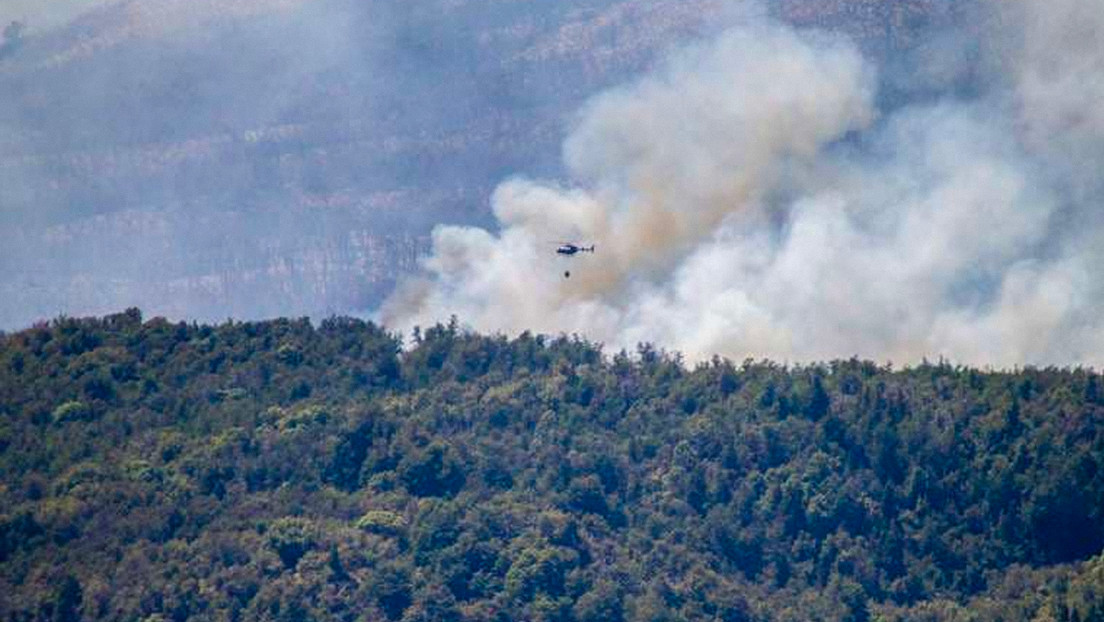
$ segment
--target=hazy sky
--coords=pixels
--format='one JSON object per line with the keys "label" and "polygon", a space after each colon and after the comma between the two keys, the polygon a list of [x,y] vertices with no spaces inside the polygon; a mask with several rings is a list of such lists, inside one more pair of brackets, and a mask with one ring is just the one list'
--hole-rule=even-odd
{"label": "hazy sky", "polygon": [[0,5],[0,22],[5,24],[15,20],[24,22],[32,32],[50,28],[64,24],[92,8],[120,1],[121,0],[4,0]]}
{"label": "hazy sky", "polygon": [[[645,12],[612,12],[620,32],[631,33],[635,20],[653,18],[642,38],[612,39],[607,10],[619,0],[566,0],[554,3],[357,0],[142,0],[100,10],[67,28],[26,36],[21,46],[0,52],[0,228],[11,233],[0,249],[0,331],[59,315],[102,314],[137,305],[150,315],[203,320],[366,312],[377,305],[400,271],[408,270],[434,223],[489,223],[488,196],[500,179],[520,170],[536,174],[558,168],[558,144],[571,114],[585,96],[629,75],[666,39],[678,38],[680,22]],[[588,55],[603,57],[602,66],[588,65]]]}

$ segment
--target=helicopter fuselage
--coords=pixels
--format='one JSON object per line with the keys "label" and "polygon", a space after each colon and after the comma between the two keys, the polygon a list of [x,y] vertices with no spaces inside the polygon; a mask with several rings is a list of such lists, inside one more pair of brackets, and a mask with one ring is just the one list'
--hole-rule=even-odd
{"label": "helicopter fuselage", "polygon": [[555,249],[557,254],[570,256],[582,252],[594,252],[594,245],[586,247],[575,244],[562,244]]}

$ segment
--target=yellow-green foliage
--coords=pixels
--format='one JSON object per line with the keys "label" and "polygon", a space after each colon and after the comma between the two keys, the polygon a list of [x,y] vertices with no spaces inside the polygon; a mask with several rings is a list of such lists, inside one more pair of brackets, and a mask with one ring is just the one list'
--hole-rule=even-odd
{"label": "yellow-green foliage", "polygon": [[356,527],[368,532],[383,535],[400,535],[404,533],[407,527],[406,520],[399,514],[390,511],[382,510],[372,510],[367,512],[355,522]]}
{"label": "yellow-green foliage", "polygon": [[72,400],[63,403],[56,407],[52,414],[53,423],[60,424],[73,421],[84,421],[89,419],[92,414],[91,408],[86,404],[80,401]]}

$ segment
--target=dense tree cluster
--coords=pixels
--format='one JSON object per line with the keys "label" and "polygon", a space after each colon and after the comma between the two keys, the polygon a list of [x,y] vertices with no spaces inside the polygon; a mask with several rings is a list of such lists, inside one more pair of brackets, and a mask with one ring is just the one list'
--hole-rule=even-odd
{"label": "dense tree cluster", "polygon": [[826,620],[1104,620],[1104,388],[1100,374],[1088,370],[1030,369],[995,373],[934,363],[901,370],[857,360],[794,367],[719,359],[689,368],[676,356],[643,344],[636,353],[609,354],[580,338],[478,336],[458,329],[455,322],[418,332],[404,352],[397,338],[371,323],[344,318],[199,325],[144,319],[132,310],[99,319],[64,318],[0,338],[0,619],[507,621]]}

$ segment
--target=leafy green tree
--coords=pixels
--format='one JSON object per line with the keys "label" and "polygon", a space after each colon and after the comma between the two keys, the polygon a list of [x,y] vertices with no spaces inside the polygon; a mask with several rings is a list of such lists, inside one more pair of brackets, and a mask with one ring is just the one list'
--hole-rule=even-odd
{"label": "leafy green tree", "polygon": [[422,497],[446,496],[456,493],[465,483],[466,475],[462,464],[448,443],[436,441],[423,448],[414,448],[402,458],[396,470],[399,478],[411,494]]}
{"label": "leafy green tree", "polygon": [[368,591],[388,619],[399,620],[411,605],[413,594],[413,588],[409,569],[403,564],[392,562],[386,562],[373,570],[368,581]]}
{"label": "leafy green tree", "polygon": [[66,575],[55,589],[52,601],[47,607],[48,619],[58,622],[79,622],[82,618],[80,612],[82,607],[83,591],[79,581],[73,575]]}
{"label": "leafy green tree", "polygon": [[270,526],[266,534],[270,545],[274,550],[285,567],[289,569],[294,568],[302,557],[317,544],[315,527],[309,520],[295,517],[280,518]]}
{"label": "leafy green tree", "polygon": [[624,618],[624,605],[622,592],[616,584],[608,580],[598,580],[588,591],[578,598],[572,612],[574,620],[578,622],[621,622]]}

